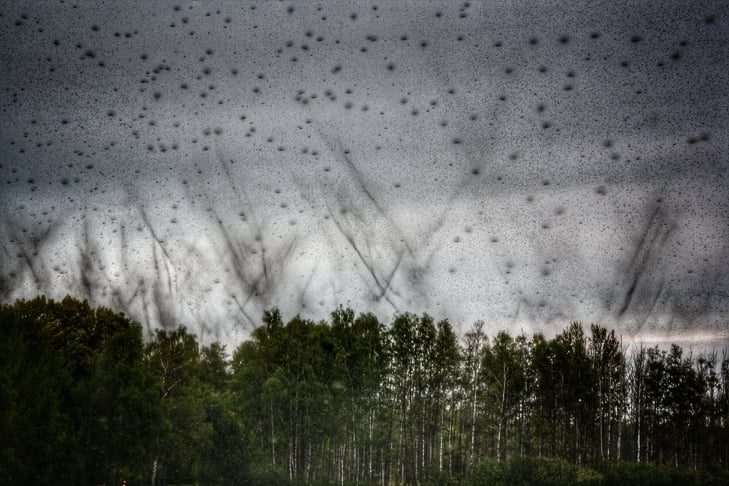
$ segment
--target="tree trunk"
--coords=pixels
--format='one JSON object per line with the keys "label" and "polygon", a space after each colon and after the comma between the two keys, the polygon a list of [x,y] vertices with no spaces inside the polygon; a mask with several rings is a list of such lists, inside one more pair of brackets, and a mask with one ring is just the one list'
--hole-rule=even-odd
{"label": "tree trunk", "polygon": [[153,462],[152,468],[151,479],[151,486],[155,486],[157,473],[158,464],[158,460],[156,457]]}

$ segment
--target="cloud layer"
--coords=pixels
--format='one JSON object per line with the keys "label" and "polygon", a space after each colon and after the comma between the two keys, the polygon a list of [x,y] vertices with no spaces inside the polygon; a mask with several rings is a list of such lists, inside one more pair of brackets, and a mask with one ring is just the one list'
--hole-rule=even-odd
{"label": "cloud layer", "polygon": [[2,129],[0,133],[0,298],[5,301],[42,292],[56,297],[69,293],[126,311],[150,327],[185,324],[203,335],[236,342],[256,325],[263,309],[278,305],[284,314],[321,318],[340,303],[387,318],[398,312],[424,311],[463,326],[481,318],[495,329],[552,331],[572,319],[601,322],[634,336],[715,336],[723,343],[729,316],[728,150],[729,10],[724,2],[539,2],[384,2],[246,2],[114,3],[2,2],[0,11]]}

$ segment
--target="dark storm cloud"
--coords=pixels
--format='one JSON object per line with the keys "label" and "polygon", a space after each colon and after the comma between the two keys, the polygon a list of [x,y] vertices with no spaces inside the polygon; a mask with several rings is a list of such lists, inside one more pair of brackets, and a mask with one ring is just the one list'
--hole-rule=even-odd
{"label": "dark storm cloud", "polygon": [[235,339],[251,331],[263,309],[277,304],[284,313],[321,317],[339,303],[388,317],[397,311],[424,311],[465,324],[482,317],[495,328],[552,330],[571,318],[602,322],[639,335],[723,336],[729,311],[727,269],[728,119],[728,7],[722,2],[354,2],[55,2],[3,2],[0,7],[2,129],[0,133],[0,292],[4,301],[41,292],[57,297],[68,292],[127,311],[150,327],[185,323],[204,335]]}

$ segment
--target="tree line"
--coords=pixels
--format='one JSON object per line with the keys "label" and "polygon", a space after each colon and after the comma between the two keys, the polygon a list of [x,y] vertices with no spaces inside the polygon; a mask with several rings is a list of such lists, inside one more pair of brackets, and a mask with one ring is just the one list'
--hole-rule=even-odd
{"label": "tree line", "polygon": [[551,340],[542,334],[513,336],[504,331],[489,337],[481,320],[459,337],[446,319],[438,322],[426,314],[399,314],[386,326],[373,315],[339,307],[327,321],[315,322],[297,316],[285,323],[277,309],[264,312],[260,326],[229,355],[221,344],[202,345],[187,329],[159,330],[144,340],[141,326],[121,314],[68,297],[59,302],[40,297],[0,306],[0,438],[0,483],[5,484],[120,484],[123,478],[130,484],[575,484],[672,484],[725,484],[729,479],[729,356],[712,352],[693,356],[674,344],[668,349],[625,346],[614,332],[600,326],[573,323]]}

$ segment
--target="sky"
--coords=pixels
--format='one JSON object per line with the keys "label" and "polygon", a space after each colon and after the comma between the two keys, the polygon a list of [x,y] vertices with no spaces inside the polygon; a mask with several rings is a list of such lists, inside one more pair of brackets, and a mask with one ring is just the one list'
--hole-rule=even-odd
{"label": "sky", "polygon": [[557,333],[573,320],[613,327],[629,341],[729,344],[729,4],[723,1],[508,1],[266,2],[0,0],[0,303],[44,294],[57,299],[67,294],[128,313],[148,329],[186,326],[206,341],[240,342],[260,323],[262,311],[277,306],[285,317],[325,318],[340,304],[388,320],[400,312],[427,313],[465,332],[479,318],[488,331]]}

